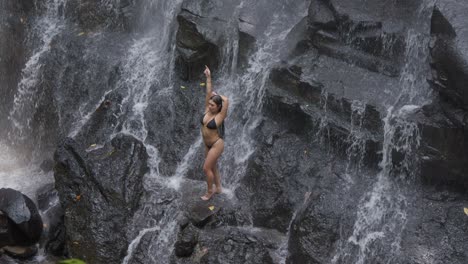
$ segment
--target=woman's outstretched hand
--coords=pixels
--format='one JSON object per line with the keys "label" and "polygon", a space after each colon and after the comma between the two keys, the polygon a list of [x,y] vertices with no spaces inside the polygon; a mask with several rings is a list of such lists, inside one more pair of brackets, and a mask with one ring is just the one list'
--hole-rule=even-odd
{"label": "woman's outstretched hand", "polygon": [[209,68],[207,68],[209,67],[205,65],[205,68],[204,73],[206,77],[206,78],[210,78],[211,77],[211,73]]}

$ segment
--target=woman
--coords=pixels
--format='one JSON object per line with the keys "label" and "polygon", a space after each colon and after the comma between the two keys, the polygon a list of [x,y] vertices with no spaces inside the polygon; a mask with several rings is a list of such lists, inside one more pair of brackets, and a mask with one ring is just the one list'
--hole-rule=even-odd
{"label": "woman", "polygon": [[[206,174],[207,192],[200,199],[207,201],[216,193],[220,193],[222,192],[219,172],[217,166],[217,161],[224,149],[224,119],[226,118],[229,102],[227,97],[219,95],[212,91],[211,74],[209,68],[205,65],[206,87],[205,112],[201,118],[201,128],[203,139],[205,146],[205,161],[203,167],[204,173]],[[215,184],[217,190],[213,190],[213,183]]]}

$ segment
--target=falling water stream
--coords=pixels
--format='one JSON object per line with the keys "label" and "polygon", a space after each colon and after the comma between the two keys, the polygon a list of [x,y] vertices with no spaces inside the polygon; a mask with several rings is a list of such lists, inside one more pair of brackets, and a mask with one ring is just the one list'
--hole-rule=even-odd
{"label": "falling water stream", "polygon": [[[427,29],[418,31],[408,28],[406,39],[406,48],[404,66],[400,73],[400,80],[401,90],[394,103],[388,106],[386,115],[383,119],[384,127],[384,137],[380,170],[372,187],[361,197],[352,233],[348,238],[344,237],[340,239],[336,253],[332,259],[332,263],[355,263],[360,264],[378,262],[382,259],[382,255],[386,256],[385,263],[399,263],[399,258],[401,237],[407,221],[407,199],[402,185],[411,180],[412,172],[416,163],[414,153],[419,145],[420,138],[417,124],[407,118],[431,100],[431,93],[426,80],[428,71],[429,35],[429,19],[434,1],[422,1],[419,11],[420,22],[414,24]],[[394,171],[393,151],[400,152],[403,156],[401,170]],[[360,147],[359,137],[354,139]],[[354,147],[355,142],[350,146]]]}
{"label": "falling water stream", "polygon": [[[23,160],[20,146],[24,142],[25,138],[31,135],[31,122],[37,107],[37,98],[39,93],[37,84],[41,81],[41,75],[42,60],[50,50],[50,44],[54,37],[58,35],[64,28],[62,9],[67,0],[48,0],[44,5],[46,9],[43,15],[36,17],[27,40],[31,43],[37,43],[32,51],[29,60],[26,62],[21,74],[21,79],[18,85],[18,90],[14,97],[14,102],[8,117],[11,125],[8,135],[7,141],[0,140],[0,145],[2,145],[2,153],[0,157],[0,186],[9,187],[19,190],[31,195],[37,187],[36,183],[53,182],[51,173],[43,173],[36,164]],[[36,175],[32,181],[30,175]],[[25,186],[24,182],[31,182]]]}

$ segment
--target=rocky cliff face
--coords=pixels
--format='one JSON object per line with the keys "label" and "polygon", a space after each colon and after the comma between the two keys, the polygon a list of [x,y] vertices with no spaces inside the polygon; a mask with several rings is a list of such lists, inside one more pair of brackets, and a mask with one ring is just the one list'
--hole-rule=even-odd
{"label": "rocky cliff face", "polygon": [[[0,73],[1,71],[0,83],[1,91],[3,95],[0,104],[0,123],[1,127],[7,127],[6,116],[12,106],[14,93],[21,76],[21,70],[25,62],[27,50],[22,44],[25,40],[25,30],[27,26],[29,17],[32,17],[33,1],[5,1],[0,1],[0,33],[3,37],[0,41]],[[6,131],[2,130],[2,137],[6,137]]]}
{"label": "rocky cliff face", "polygon": [[[466,86],[468,79],[466,34],[468,25],[463,15],[468,5],[461,1],[360,1],[356,0],[266,1],[245,2],[240,1],[140,1],[120,1],[118,5],[104,1],[60,2],[63,30],[55,35],[42,56],[35,113],[31,117],[30,138],[49,146],[68,136],[56,150],[55,181],[65,213],[68,248],[72,256],[84,258],[91,262],[166,263],[465,263],[468,259],[466,215],[462,212],[467,203]],[[203,147],[197,131],[203,100],[202,70],[208,64],[213,70],[215,89],[229,96],[232,102],[227,125],[226,151],[219,162],[227,193],[208,203],[197,202],[203,187]],[[19,12],[28,12],[26,6],[17,6]]]}

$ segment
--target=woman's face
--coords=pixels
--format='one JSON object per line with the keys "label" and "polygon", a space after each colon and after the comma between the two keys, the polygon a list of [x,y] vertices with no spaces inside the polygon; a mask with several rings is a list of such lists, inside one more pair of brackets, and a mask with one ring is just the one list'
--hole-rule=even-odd
{"label": "woman's face", "polygon": [[218,113],[219,111],[219,106],[215,105],[217,104],[212,101],[214,100],[209,100],[208,107],[209,111],[212,113]]}

